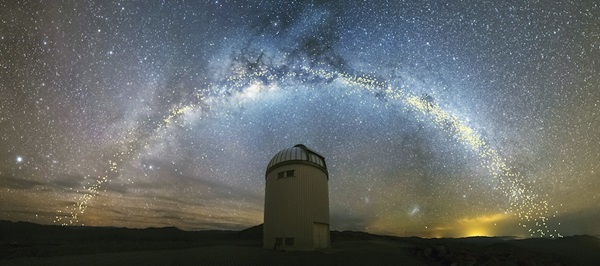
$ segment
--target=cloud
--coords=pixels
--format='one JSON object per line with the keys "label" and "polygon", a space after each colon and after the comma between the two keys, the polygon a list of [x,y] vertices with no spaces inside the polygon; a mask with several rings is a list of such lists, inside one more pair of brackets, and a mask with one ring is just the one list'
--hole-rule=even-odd
{"label": "cloud", "polygon": [[600,226],[598,226],[598,221],[600,221],[600,207],[592,207],[579,210],[562,213],[549,221],[551,227],[555,228],[560,234],[565,236],[572,235],[586,234],[595,235],[600,235]]}
{"label": "cloud", "polygon": [[359,215],[353,214],[354,212],[345,209],[339,208],[335,208],[331,210],[330,217],[331,224],[333,227],[332,229],[344,230],[363,231],[372,223],[373,216],[369,214],[363,213]]}
{"label": "cloud", "polygon": [[81,188],[85,179],[85,177],[81,175],[65,174],[61,174],[60,177],[50,182],[52,183],[52,184],[64,189],[77,188],[77,189]]}
{"label": "cloud", "polygon": [[23,178],[19,178],[9,175],[1,175],[0,178],[0,187],[4,187],[10,189],[29,189],[34,187],[37,186],[43,185],[44,184],[37,181],[22,179]]}

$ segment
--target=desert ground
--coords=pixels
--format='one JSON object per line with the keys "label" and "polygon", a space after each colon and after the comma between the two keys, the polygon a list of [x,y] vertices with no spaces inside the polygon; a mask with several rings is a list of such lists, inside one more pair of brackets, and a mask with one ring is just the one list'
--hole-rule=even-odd
{"label": "desert ground", "polygon": [[0,221],[0,265],[600,265],[600,238],[593,236],[572,236],[559,239],[518,239],[511,237],[487,237],[427,239],[415,237],[400,237],[377,235],[355,231],[331,232],[332,248],[313,251],[293,252],[275,251],[261,248],[262,226],[257,226],[241,231],[183,231],[176,228],[158,228],[140,229],[85,227],[65,227],[16,222]]}

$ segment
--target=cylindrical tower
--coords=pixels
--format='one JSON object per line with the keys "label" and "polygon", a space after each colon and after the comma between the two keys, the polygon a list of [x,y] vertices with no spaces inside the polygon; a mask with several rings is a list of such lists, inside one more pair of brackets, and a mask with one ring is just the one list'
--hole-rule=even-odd
{"label": "cylindrical tower", "polygon": [[268,165],[266,171],[265,205],[264,212],[263,244],[264,248],[283,250],[313,250],[317,248],[330,248],[329,208],[328,187],[328,172],[324,157],[303,145],[299,144],[293,147],[282,150],[275,155]]}

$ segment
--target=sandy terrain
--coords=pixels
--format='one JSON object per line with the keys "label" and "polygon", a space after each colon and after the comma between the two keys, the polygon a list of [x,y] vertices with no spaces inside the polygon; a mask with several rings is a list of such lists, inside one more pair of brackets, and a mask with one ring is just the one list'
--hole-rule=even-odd
{"label": "sandy terrain", "polygon": [[45,226],[23,223],[0,222],[0,265],[600,265],[600,241],[597,237],[577,236],[555,240],[547,239],[531,239],[493,238],[486,237],[455,239],[436,239],[408,238],[374,235],[361,232],[332,232],[332,248],[307,252],[282,252],[260,248],[262,227],[254,227],[240,232],[230,231],[214,231],[186,232],[175,228],[143,229],[72,227]]}

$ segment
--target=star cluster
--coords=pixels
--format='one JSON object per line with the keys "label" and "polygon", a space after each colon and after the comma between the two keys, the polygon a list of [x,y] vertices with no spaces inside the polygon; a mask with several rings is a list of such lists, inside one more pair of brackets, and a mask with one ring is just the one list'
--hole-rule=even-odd
{"label": "star cluster", "polygon": [[542,3],[538,1],[503,2],[461,1],[338,1],[322,3],[318,1],[222,1],[196,1],[64,1],[57,5],[38,1],[0,3],[0,219],[74,225],[144,227],[175,226],[189,230],[212,229],[240,229],[262,223],[265,168],[274,153],[300,142],[324,155],[328,164],[332,228],[408,236],[449,237],[479,235],[556,236],[578,234],[600,234],[596,222],[600,217],[600,33],[600,6],[592,1]]}

